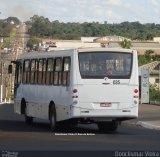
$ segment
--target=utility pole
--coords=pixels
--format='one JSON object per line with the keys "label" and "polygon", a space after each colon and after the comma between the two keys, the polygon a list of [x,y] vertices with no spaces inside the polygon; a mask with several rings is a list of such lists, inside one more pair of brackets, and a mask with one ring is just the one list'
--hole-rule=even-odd
{"label": "utility pole", "polygon": [[3,98],[3,67],[2,54],[1,47],[0,50],[0,59],[1,63],[0,66],[1,72],[1,76],[0,89],[0,104],[2,102]]}
{"label": "utility pole", "polygon": [[[2,83],[3,85],[2,81],[3,83],[2,76],[2,71],[3,73],[2,66],[3,66],[2,59],[2,55],[1,48],[1,44],[3,41],[3,37],[0,42],[0,57],[1,65],[0,63],[1,69],[1,78],[0,91],[0,104],[2,101],[3,93],[2,95],[3,91],[3,88]],[[0,14],[1,16],[1,11]]]}
{"label": "utility pole", "polygon": [[[2,51],[1,46],[0,47],[0,70],[1,68],[0,75],[1,76],[0,83],[0,103],[4,102],[3,101],[3,97],[4,95],[3,96],[4,92],[3,94],[4,90],[3,79],[3,65],[5,61],[3,63],[4,58],[2,56]],[[0,41],[0,45],[2,44],[3,44],[4,38],[5,37],[9,37],[7,36],[0,36],[1,40]]]}
{"label": "utility pole", "polygon": [[158,88],[160,92],[160,63],[158,67],[159,67],[158,71],[159,73],[158,84]]}

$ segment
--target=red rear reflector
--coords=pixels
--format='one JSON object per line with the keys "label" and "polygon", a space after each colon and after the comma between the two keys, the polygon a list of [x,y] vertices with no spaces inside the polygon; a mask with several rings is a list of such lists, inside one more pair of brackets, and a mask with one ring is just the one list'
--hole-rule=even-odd
{"label": "red rear reflector", "polygon": [[138,93],[138,89],[136,89],[135,88],[134,93]]}
{"label": "red rear reflector", "polygon": [[78,96],[72,96],[72,98],[78,98]]}
{"label": "red rear reflector", "polygon": [[73,93],[77,93],[79,91],[77,89],[73,89]]}

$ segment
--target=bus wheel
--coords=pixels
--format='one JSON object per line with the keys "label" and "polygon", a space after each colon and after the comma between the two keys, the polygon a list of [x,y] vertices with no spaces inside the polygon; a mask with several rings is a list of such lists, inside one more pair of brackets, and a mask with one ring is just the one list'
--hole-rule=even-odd
{"label": "bus wheel", "polygon": [[53,104],[50,109],[49,116],[50,123],[50,127],[51,131],[54,131],[56,128],[56,114],[55,107]]}
{"label": "bus wheel", "polygon": [[98,123],[98,127],[101,132],[105,132],[116,131],[118,127],[118,122],[116,121],[113,121],[109,122],[100,122]]}
{"label": "bus wheel", "polygon": [[27,116],[27,107],[25,105],[25,114],[24,112],[25,118],[25,123],[31,125],[33,122],[33,117],[31,117]]}

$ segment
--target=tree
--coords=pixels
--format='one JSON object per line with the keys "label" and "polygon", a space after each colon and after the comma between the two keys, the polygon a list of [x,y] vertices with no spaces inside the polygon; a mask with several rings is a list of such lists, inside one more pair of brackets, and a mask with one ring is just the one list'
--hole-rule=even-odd
{"label": "tree", "polygon": [[126,39],[125,39],[119,43],[122,48],[125,48],[130,49],[131,45],[132,46],[130,41]]}
{"label": "tree", "polygon": [[13,21],[15,25],[19,25],[20,24],[20,20],[16,17],[8,17],[6,20],[8,21],[6,22],[12,24]]}
{"label": "tree", "polygon": [[[91,22],[77,23],[73,22],[73,23],[70,22],[66,23],[57,21],[59,20],[53,21],[51,22],[49,19],[42,16],[35,15],[26,23],[30,26],[29,28],[29,32],[31,36],[46,37],[50,38],[63,39],[80,39],[80,37],[85,36],[91,36],[96,37],[114,35],[127,37],[127,38],[135,40],[135,39],[140,40],[152,40],[154,36],[160,36],[160,25],[158,24],[142,24],[138,21],[134,22],[128,22],[128,21],[117,24],[109,24],[106,22],[103,24],[96,22]],[[129,46],[124,46],[127,47]]]}
{"label": "tree", "polygon": [[138,58],[138,62],[139,66],[149,63],[153,61],[157,61],[160,60],[160,57],[156,55],[152,55],[154,54],[154,51],[152,50],[146,50],[144,55],[139,55]]}
{"label": "tree", "polygon": [[15,17],[9,17],[6,19],[0,20],[0,37],[10,37],[10,35],[15,28],[16,25],[20,23],[19,19]]}
{"label": "tree", "polygon": [[28,47],[32,50],[33,49],[37,49],[39,45],[39,43],[42,41],[40,39],[34,38],[30,38],[27,43],[27,47]]}
{"label": "tree", "polygon": [[158,101],[156,100],[160,101],[160,92],[157,86],[156,85],[155,83],[154,85],[150,85],[149,92],[150,97],[150,101]]}
{"label": "tree", "polygon": [[146,39],[149,40],[153,40],[154,35],[150,33],[148,35],[147,33]]}
{"label": "tree", "polygon": [[152,60],[152,54],[155,52],[152,50],[147,50],[146,49],[145,54],[144,56],[147,62],[151,62]]}
{"label": "tree", "polygon": [[29,33],[34,36],[43,37],[49,37],[52,33],[52,27],[51,23],[48,18],[44,18],[43,16],[34,15],[34,16],[29,19],[31,19],[31,23],[32,27],[29,29]]}

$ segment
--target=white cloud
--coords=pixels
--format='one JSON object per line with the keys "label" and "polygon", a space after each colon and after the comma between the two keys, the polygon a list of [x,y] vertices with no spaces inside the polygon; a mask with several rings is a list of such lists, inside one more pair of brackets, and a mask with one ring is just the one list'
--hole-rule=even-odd
{"label": "white cloud", "polygon": [[148,0],[151,10],[158,15],[159,15],[160,11],[159,12],[160,5],[159,1],[160,2],[159,0]]}
{"label": "white cloud", "polygon": [[116,23],[126,21],[134,21],[134,20],[142,22],[149,22],[151,21],[160,22],[159,16],[160,12],[159,10],[160,6],[160,0],[22,0],[0,0],[1,2],[0,6],[1,18],[5,16],[16,16],[22,19],[27,19],[33,15],[37,14],[41,16],[48,17],[51,21],[56,20],[67,22],[85,22],[85,21],[89,22],[96,21],[100,22],[107,21],[112,23]]}
{"label": "white cloud", "polygon": [[154,9],[155,13],[159,14],[160,12],[158,8],[156,8]]}
{"label": "white cloud", "polygon": [[[119,16],[119,14],[114,12],[111,10],[106,10],[105,15],[105,19],[110,23],[118,23],[122,21],[122,18],[120,14]],[[104,19],[104,21],[105,21],[105,20]]]}
{"label": "white cloud", "polygon": [[130,9],[132,6],[130,3],[125,3],[124,6]]}
{"label": "white cloud", "polygon": [[110,5],[113,5],[118,6],[122,4],[121,0],[107,0],[106,3]]}
{"label": "white cloud", "polygon": [[128,3],[124,4],[124,8],[122,9],[124,9],[126,13],[125,16],[128,17],[128,21],[135,21],[144,22],[146,20],[147,16],[148,9],[145,8],[147,8],[146,3],[142,5],[143,4],[134,3],[134,4],[127,2]]}
{"label": "white cloud", "polygon": [[109,10],[107,10],[105,14],[107,16],[105,17],[114,18],[115,17],[115,13],[114,15],[113,11]]}
{"label": "white cloud", "polygon": [[155,6],[158,6],[159,4],[159,0],[150,0],[150,3]]}

